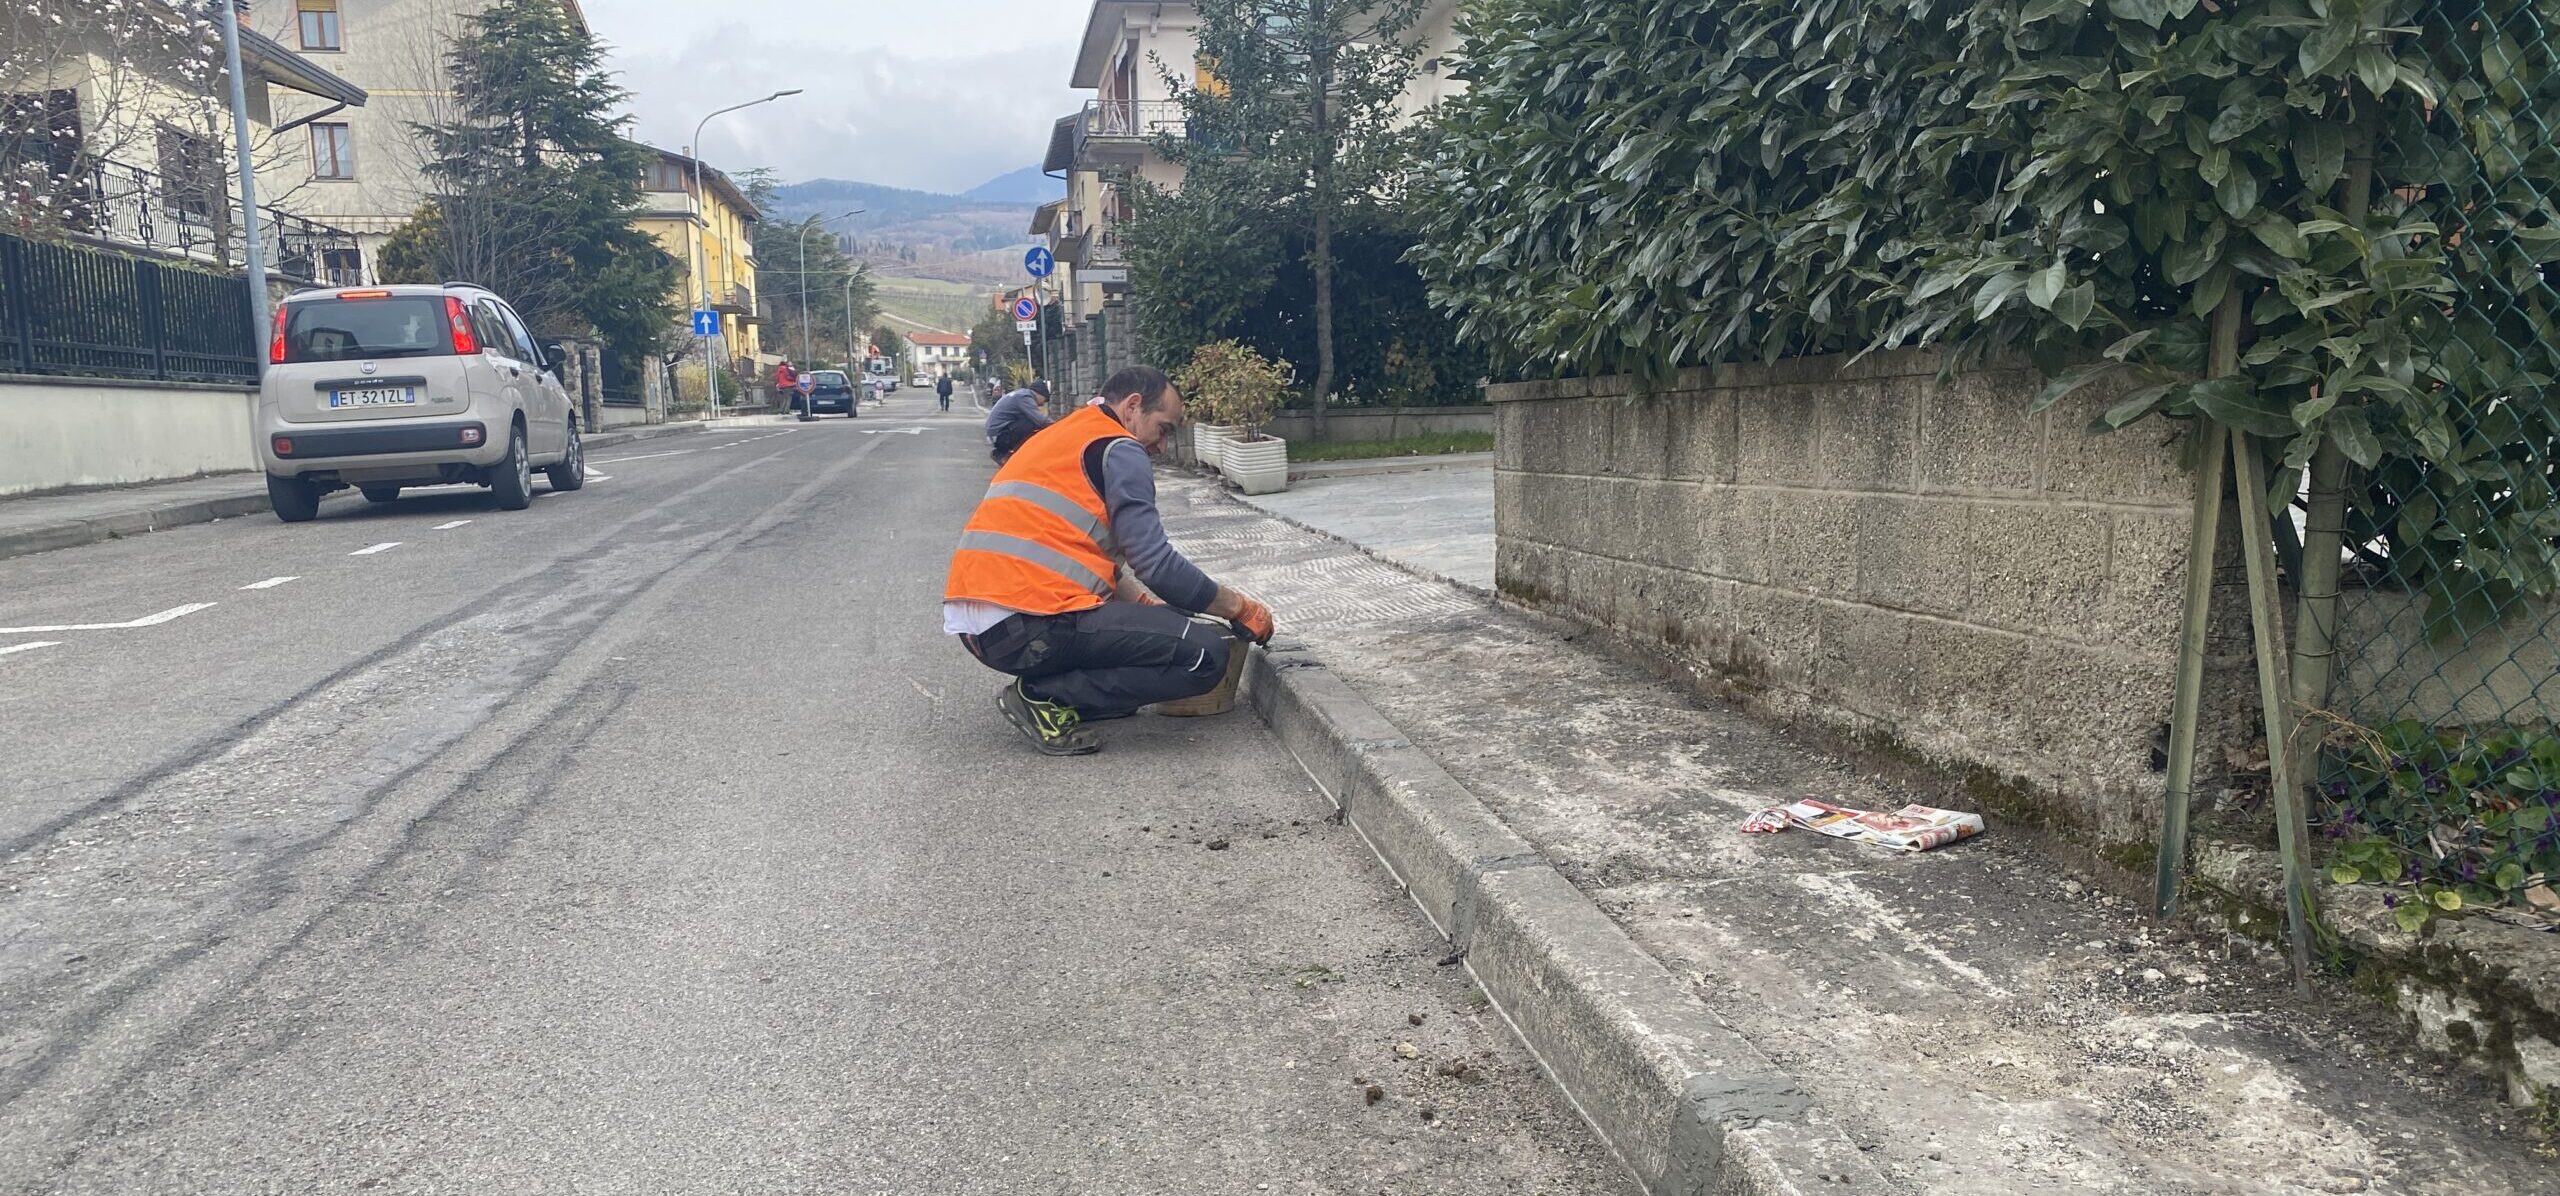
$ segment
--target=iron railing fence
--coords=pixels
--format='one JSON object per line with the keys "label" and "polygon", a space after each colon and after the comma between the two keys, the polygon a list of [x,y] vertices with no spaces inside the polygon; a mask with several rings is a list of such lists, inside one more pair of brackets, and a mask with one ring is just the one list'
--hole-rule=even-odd
{"label": "iron railing fence", "polygon": [[245,278],[87,246],[0,234],[0,373],[254,384],[258,376],[258,345]]}

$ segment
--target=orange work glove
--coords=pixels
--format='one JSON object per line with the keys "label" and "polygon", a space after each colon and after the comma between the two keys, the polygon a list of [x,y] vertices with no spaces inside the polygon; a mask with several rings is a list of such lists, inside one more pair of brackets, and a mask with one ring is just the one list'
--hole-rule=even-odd
{"label": "orange work glove", "polygon": [[1259,644],[1268,644],[1276,630],[1272,614],[1264,604],[1249,597],[1242,597],[1239,611],[1231,622],[1246,637]]}

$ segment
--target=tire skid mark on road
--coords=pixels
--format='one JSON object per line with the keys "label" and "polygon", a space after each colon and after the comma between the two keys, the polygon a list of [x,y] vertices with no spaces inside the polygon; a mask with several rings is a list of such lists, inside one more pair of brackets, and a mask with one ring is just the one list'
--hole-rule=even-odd
{"label": "tire skid mark on road", "polygon": [[[579,698],[608,678],[610,658],[685,586],[825,492],[867,454],[859,446],[741,525],[655,539],[624,534],[755,466],[735,465],[608,526],[582,551],[526,569],[429,624],[205,742],[184,758],[0,847],[0,924],[39,928],[0,942],[0,1006],[37,1012],[12,1030],[8,1063],[0,1073],[0,1171],[53,1170],[125,1087],[166,1059],[170,1042],[222,1043],[257,1052],[203,1024],[374,877],[404,864],[419,829],[451,813],[458,800],[491,798],[481,781],[538,733],[586,723]],[[67,943],[40,928],[83,924],[104,930]]]}

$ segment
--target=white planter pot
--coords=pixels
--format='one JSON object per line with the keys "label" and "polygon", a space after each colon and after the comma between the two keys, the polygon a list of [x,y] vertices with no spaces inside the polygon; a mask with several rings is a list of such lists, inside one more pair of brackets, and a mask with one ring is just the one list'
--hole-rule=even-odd
{"label": "white planter pot", "polygon": [[1194,455],[1201,466],[1213,470],[1221,468],[1221,451],[1223,444],[1233,439],[1238,430],[1235,426],[1203,423],[1195,423],[1193,441]]}
{"label": "white planter pot", "polygon": [[1282,438],[1267,437],[1256,441],[1229,440],[1221,447],[1220,468],[1223,475],[1247,494],[1263,494],[1286,490],[1288,482],[1287,442]]}

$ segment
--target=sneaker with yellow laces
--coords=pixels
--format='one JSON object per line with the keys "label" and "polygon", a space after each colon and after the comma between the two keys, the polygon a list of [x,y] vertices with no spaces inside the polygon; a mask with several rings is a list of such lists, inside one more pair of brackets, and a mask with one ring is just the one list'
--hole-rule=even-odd
{"label": "sneaker with yellow laces", "polygon": [[1061,704],[1031,698],[1024,692],[1020,680],[1001,688],[996,698],[997,705],[1008,721],[1024,734],[1041,753],[1054,756],[1089,755],[1099,750],[1100,745],[1082,725],[1082,719],[1074,708]]}

